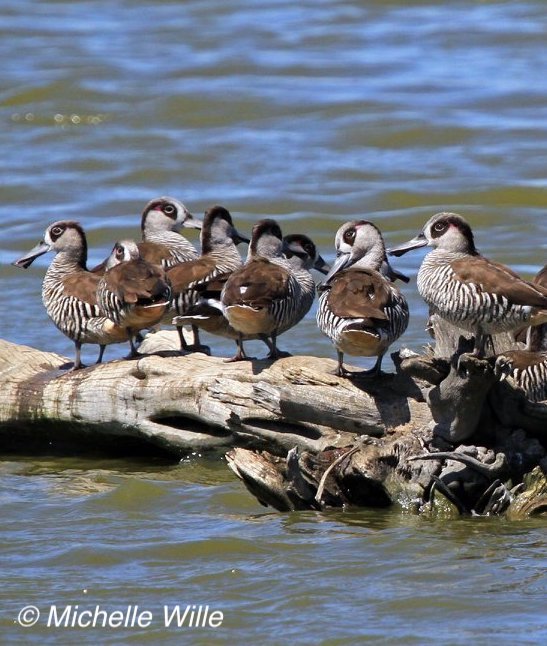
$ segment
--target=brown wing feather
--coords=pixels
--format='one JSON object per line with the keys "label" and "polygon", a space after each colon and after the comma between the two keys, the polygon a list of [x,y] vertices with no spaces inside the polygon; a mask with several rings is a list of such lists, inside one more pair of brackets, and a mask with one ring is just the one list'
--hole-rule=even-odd
{"label": "brown wing feather", "polygon": [[266,306],[270,301],[284,299],[288,293],[289,272],[282,267],[263,258],[256,258],[232,274],[226,283],[223,294],[223,302],[226,306],[239,304],[243,304],[255,307]]}
{"label": "brown wing feather", "polygon": [[66,276],[63,280],[63,288],[65,295],[73,297],[92,305],[97,305],[97,288],[102,276],[86,271],[81,271]]}
{"label": "brown wing feather", "polygon": [[169,297],[169,289],[164,272],[160,267],[141,260],[133,260],[116,265],[103,276],[108,289],[118,297],[123,303],[136,303],[140,300],[155,300]]}
{"label": "brown wing feather", "polygon": [[526,305],[543,308],[547,307],[547,289],[540,285],[527,282],[507,267],[489,260],[481,256],[475,256],[464,259],[453,261],[451,266],[458,280],[468,283],[472,282],[477,284],[486,292],[505,296],[513,305]]}
{"label": "brown wing feather", "polygon": [[162,262],[168,260],[172,260],[173,257],[168,247],[164,245],[152,242],[139,242],[138,245],[139,252],[142,258],[148,262],[157,265],[162,265]]}
{"label": "brown wing feather", "polygon": [[384,309],[392,304],[393,298],[391,287],[379,273],[371,270],[361,269],[348,269],[337,274],[332,281],[332,285],[328,297],[328,303],[331,310],[335,315],[345,318],[366,318],[378,321],[388,321],[387,316]]}
{"label": "brown wing feather", "polygon": [[503,353],[503,355],[511,360],[513,369],[524,370],[530,367],[542,364],[545,360],[545,355],[538,352],[532,352],[521,350],[517,350],[513,351],[508,351]]}
{"label": "brown wing feather", "polygon": [[535,277],[533,280],[534,283],[543,287],[547,287],[547,264]]}
{"label": "brown wing feather", "polygon": [[[205,256],[197,259],[188,261],[175,266],[171,268],[167,271],[167,276],[175,293],[180,292],[188,288],[190,284],[202,285],[207,283],[212,280],[216,267],[216,262],[210,257]],[[213,278],[217,280],[219,276]]]}

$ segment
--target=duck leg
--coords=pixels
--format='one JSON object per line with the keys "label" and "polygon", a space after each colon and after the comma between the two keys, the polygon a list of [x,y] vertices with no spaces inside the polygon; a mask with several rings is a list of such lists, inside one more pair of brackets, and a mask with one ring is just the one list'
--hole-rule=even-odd
{"label": "duck leg", "polygon": [[474,349],[473,350],[472,355],[478,358],[484,358],[488,347],[493,348],[493,342],[491,334],[486,334],[479,329],[475,337]]}
{"label": "duck leg", "polygon": [[180,341],[181,353],[190,352],[194,351],[197,352],[202,352],[208,355],[211,354],[209,346],[203,345],[200,343],[199,334],[199,329],[196,325],[192,325],[192,330],[194,342],[192,345],[188,344],[184,337],[183,326],[176,326]]}
{"label": "duck leg", "polygon": [[335,374],[340,377],[348,377],[351,373],[346,370],[343,365],[343,363],[344,353],[341,351],[337,349],[337,354],[338,364],[337,369]]}
{"label": "duck leg", "polygon": [[74,363],[72,368],[71,371],[75,371],[81,369],[85,367],[83,363],[82,365],[81,358],[81,351],[82,343],[79,341],[75,341],[75,351],[76,349]]}
{"label": "duck leg", "polygon": [[127,328],[128,337],[130,346],[130,353],[127,358],[133,358],[139,355],[137,348],[135,344],[135,335],[134,331],[130,328]]}
{"label": "duck leg", "polygon": [[360,376],[368,378],[380,376],[381,372],[381,366],[384,354],[380,354],[377,359],[373,367],[369,370],[362,371],[359,375]]}
{"label": "duck leg", "polygon": [[236,354],[232,358],[224,360],[226,363],[240,361],[249,359],[245,353],[243,345],[243,335],[240,333],[238,333],[238,338],[236,339],[237,349],[238,347]]}
{"label": "duck leg", "polygon": [[104,353],[106,346],[107,345],[102,344],[100,345],[99,346],[100,350],[99,353],[96,363],[97,364],[103,363],[102,362]]}
{"label": "duck leg", "polygon": [[270,349],[270,351],[266,358],[272,360],[290,356],[290,353],[281,351],[277,348],[277,333],[275,330],[271,335],[271,341],[266,340],[268,339],[267,335],[260,335],[260,338],[267,344]]}
{"label": "duck leg", "polygon": [[180,345],[180,351],[182,355],[182,353],[190,351],[190,347],[186,341],[184,337],[183,328],[183,326],[176,326],[177,332],[179,337]]}
{"label": "duck leg", "polygon": [[193,346],[191,346],[192,350],[196,352],[200,352],[204,353],[209,356],[211,355],[211,351],[209,346],[201,344],[199,336],[199,328],[196,324],[191,326],[194,340]]}

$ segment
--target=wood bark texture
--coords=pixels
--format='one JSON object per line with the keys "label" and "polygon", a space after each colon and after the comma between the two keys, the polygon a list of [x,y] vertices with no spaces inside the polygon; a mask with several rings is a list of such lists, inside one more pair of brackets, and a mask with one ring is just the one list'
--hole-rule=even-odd
{"label": "wood bark texture", "polygon": [[375,506],[399,505],[401,509],[431,513],[506,513],[515,517],[546,512],[547,430],[547,405],[530,403],[508,378],[500,384],[494,373],[493,359],[480,360],[466,354],[446,360],[431,352],[421,355],[405,351],[392,355],[397,371],[372,380],[356,374],[350,379],[335,376],[335,360],[301,356],[233,363],[196,352],[183,356],[169,348],[173,337],[158,332],[145,341],[141,351],[150,352],[132,360],[118,360],[72,372],[66,369],[67,358],[0,340],[0,436],[5,450],[75,450],[163,452],[177,456],[204,450],[227,450],[228,465],[259,500],[280,510],[311,509],[348,505]]}

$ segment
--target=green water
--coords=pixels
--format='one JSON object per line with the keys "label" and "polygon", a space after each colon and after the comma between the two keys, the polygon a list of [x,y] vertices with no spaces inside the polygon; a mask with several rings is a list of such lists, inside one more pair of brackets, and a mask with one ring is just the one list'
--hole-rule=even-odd
{"label": "green water", "polygon": [[[5,0],[0,8],[0,99],[2,178],[0,185],[0,337],[72,356],[72,346],[49,322],[39,299],[46,258],[25,272],[8,264],[40,239],[46,226],[60,217],[80,220],[89,235],[91,265],[102,260],[118,237],[139,236],[140,211],[149,198],[163,194],[176,195],[197,215],[216,202],[229,208],[243,233],[261,216],[278,217],[285,233],[302,231],[312,236],[324,257],[332,261],[334,232],[345,220],[366,217],[380,226],[389,245],[406,240],[437,210],[456,210],[470,219],[480,251],[530,277],[546,262],[547,18],[544,2],[271,1],[129,2]],[[191,456],[178,464],[159,458],[13,455],[4,452],[0,466],[2,584],[0,611],[0,643],[80,643],[451,644],[539,644],[547,641],[545,523],[540,520],[512,523],[498,519],[426,520],[392,510],[356,510],[280,514],[260,506],[229,472],[222,456]],[[97,608],[110,614],[135,609],[152,614],[149,626],[47,626],[52,607],[76,621]],[[332,346],[317,331],[312,311],[305,321],[280,339],[281,347],[294,353],[334,357]],[[403,288],[411,309],[411,324],[401,343],[417,350],[424,344],[426,311],[413,282]],[[222,625],[214,627],[165,626],[165,613],[188,607],[223,613]],[[22,609],[31,604],[41,613],[36,625],[25,628],[16,621]],[[419,252],[397,260],[397,268],[414,277],[422,257]],[[231,346],[207,339],[218,354],[231,354]],[[125,348],[108,348],[107,358],[123,355]]]}

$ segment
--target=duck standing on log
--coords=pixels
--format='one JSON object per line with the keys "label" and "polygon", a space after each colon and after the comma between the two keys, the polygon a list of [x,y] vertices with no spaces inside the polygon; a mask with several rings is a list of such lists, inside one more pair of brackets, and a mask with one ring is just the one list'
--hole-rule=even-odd
{"label": "duck standing on log", "polygon": [[[151,263],[159,265],[166,269],[186,261],[198,258],[199,254],[193,244],[180,234],[180,228],[186,228],[201,229],[202,222],[191,213],[182,202],[172,197],[164,196],[149,201],[142,212],[141,221],[141,232],[142,240],[138,244],[139,252],[142,258]],[[94,273],[103,274],[106,269],[107,258],[101,263],[90,270]]]}
{"label": "duck standing on log", "polygon": [[[232,327],[223,313],[220,299],[223,282],[217,279],[204,290],[200,292],[201,299],[187,310],[187,315],[173,318],[174,325],[192,324],[212,334],[235,340],[239,340],[239,332]],[[297,279],[301,282],[304,300],[302,309],[306,309],[308,300],[311,308],[315,292],[315,284],[309,270],[314,269],[326,275],[331,268],[318,253],[316,246],[310,238],[303,234],[290,234],[283,237],[283,253],[290,263]],[[244,335],[243,340],[253,340],[261,338],[258,334]],[[267,337],[262,338],[271,352],[271,343]]]}
{"label": "duck standing on log", "polygon": [[131,349],[131,357],[138,355],[134,342],[135,335],[142,329],[153,327],[161,321],[170,304],[171,289],[164,270],[159,266],[146,261],[141,256],[137,244],[130,239],[116,242],[106,264],[106,270],[97,287],[97,302],[102,312],[110,319],[127,330]]}
{"label": "duck standing on log", "polygon": [[87,270],[87,240],[83,229],[79,223],[74,221],[57,221],[47,228],[43,240],[26,254],[13,263],[17,267],[28,268],[36,258],[50,251],[55,251],[55,256],[45,274],[42,289],[42,299],[48,315],[61,332],[74,342],[76,351],[73,371],[82,368],[81,357],[81,344],[99,344],[100,351],[97,363],[101,362],[106,345],[128,341],[128,333],[126,328],[118,325],[100,310],[97,300],[97,288],[101,277]]}
{"label": "duck standing on log", "polygon": [[269,359],[277,359],[280,355],[277,346],[277,336],[297,324],[310,309],[315,293],[315,284],[310,273],[309,281],[303,279],[283,253],[284,244],[280,226],[272,219],[262,219],[254,225],[247,259],[243,267],[232,274],[224,286],[221,296],[222,310],[229,323],[238,333],[238,350],[232,361],[247,359],[243,346],[243,340],[247,337],[257,336],[266,342],[270,348]]}
{"label": "duck standing on log", "polygon": [[[249,239],[239,233],[234,226],[230,212],[222,206],[215,205],[205,213],[201,233],[201,257],[172,267],[167,273],[173,291],[170,317],[178,332],[181,344],[181,351],[202,349],[199,340],[198,329],[198,321],[189,316],[194,306],[203,298],[220,298],[220,293],[228,277],[243,264],[237,245],[242,242],[249,242]],[[182,326],[191,323],[195,342],[189,347],[184,338]]]}
{"label": "duck standing on log", "polygon": [[475,338],[473,354],[478,357],[484,357],[490,335],[502,332],[514,331],[529,325],[536,325],[547,322],[547,288],[524,280],[506,266],[491,261],[480,255],[475,246],[473,233],[467,221],[460,214],[441,212],[430,218],[419,235],[407,242],[389,250],[390,255],[399,256],[411,250],[425,246],[433,246],[433,251],[426,255],[419,269],[417,283],[419,293],[430,307],[430,313],[436,314],[456,327],[472,332]]}
{"label": "duck standing on log", "polygon": [[345,223],[339,228],[335,237],[337,258],[325,281],[319,287],[319,302],[317,314],[318,327],[335,345],[338,357],[337,376],[347,376],[351,374],[343,366],[344,353],[355,356],[378,357],[372,369],[361,374],[368,377],[380,375],[382,359],[388,348],[407,328],[409,317],[407,301],[397,288],[381,273],[386,267],[386,250],[381,232],[374,224],[365,220],[358,220]]}

